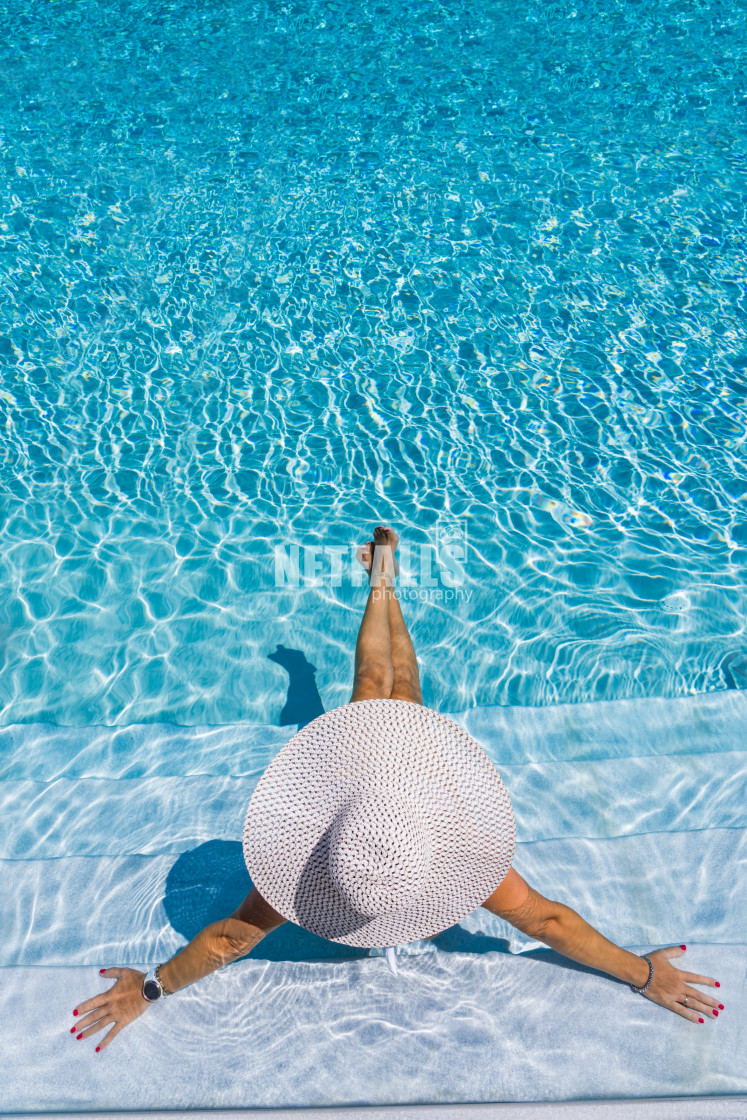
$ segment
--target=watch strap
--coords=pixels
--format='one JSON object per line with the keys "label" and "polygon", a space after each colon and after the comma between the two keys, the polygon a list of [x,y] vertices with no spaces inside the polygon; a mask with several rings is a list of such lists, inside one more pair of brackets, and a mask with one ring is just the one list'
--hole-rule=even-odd
{"label": "watch strap", "polygon": [[161,989],[162,995],[165,997],[175,994],[170,990],[168,989],[160,975],[160,971],[161,965],[158,965],[155,970],[154,976]]}

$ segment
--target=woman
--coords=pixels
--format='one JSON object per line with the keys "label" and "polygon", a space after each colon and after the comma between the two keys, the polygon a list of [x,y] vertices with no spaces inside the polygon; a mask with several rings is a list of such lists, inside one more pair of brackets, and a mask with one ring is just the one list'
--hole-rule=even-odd
{"label": "woman", "polygon": [[130,968],[101,969],[101,974],[116,981],[110,989],[80,1004],[73,1013],[79,1040],[109,1029],[95,1050],[103,1049],[156,999],[168,996],[251,951],[261,939],[288,919],[343,945],[383,946],[434,936],[480,905],[568,958],[621,979],[653,1001],[698,1024],[716,1015],[723,1006],[691,985],[720,986],[714,979],[681,971],[669,962],[685,953],[685,946],[664,947],[641,958],[611,943],[569,907],[541,896],[510,866],[515,844],[514,818],[500,776],[476,743],[452,721],[423,707],[417,662],[395,589],[397,535],[380,526],[358,555],[369,573],[370,592],[357,639],[354,688],[350,703],[320,717],[292,738],[267,769],[250,802],[244,833],[245,857],[255,886],[233,914],[206,927],[172,959],[146,974]]}

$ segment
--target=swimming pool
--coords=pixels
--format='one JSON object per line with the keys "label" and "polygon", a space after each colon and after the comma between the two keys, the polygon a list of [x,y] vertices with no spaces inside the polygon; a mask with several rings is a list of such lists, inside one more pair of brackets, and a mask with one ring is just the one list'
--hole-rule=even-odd
{"label": "swimming pool", "polygon": [[[583,836],[588,860],[627,831],[683,846],[676,867],[693,869],[692,835],[703,834],[716,864],[745,826],[732,806],[743,801],[740,690],[747,688],[744,618],[747,605],[745,263],[744,13],[722,3],[458,4],[383,4],[213,2],[39,3],[13,0],[0,15],[0,133],[4,166],[0,228],[0,458],[4,515],[0,523],[1,708],[8,804],[31,807],[7,832],[2,856],[19,898],[72,900],[95,860],[160,858],[165,869],[204,843],[231,843],[219,807],[232,812],[294,724],[347,701],[362,597],[351,550],[377,522],[393,523],[412,548],[407,618],[421,659],[425,704],[479,721],[498,766],[523,766],[516,789],[533,773],[523,826],[527,860],[535,844]],[[717,752],[703,717],[670,716],[680,734],[630,739],[620,757],[703,758],[719,754],[711,815],[699,816],[697,785],[651,785],[632,763],[591,781],[605,750],[574,753],[584,704],[614,702],[632,730],[645,725],[653,697],[684,713],[717,692],[727,720]],[[179,942],[185,928],[163,912],[142,942],[95,934],[104,901],[97,887],[91,926],[75,931],[63,910],[13,916],[8,960],[20,977],[97,964],[105,947],[123,960]],[[696,941],[741,942],[736,883],[724,906],[703,881],[704,915]],[[99,865],[100,880],[146,906],[158,907],[168,870],[141,897],[134,870]],[[459,594],[447,599],[436,557],[445,538],[462,543]],[[214,767],[194,746],[222,726],[241,768]],[[278,1104],[373,1099],[300,1088],[255,1099]],[[520,752],[500,753],[500,706],[527,725]],[[625,927],[629,945],[677,936],[653,915]],[[187,788],[199,759],[213,781],[214,817]],[[642,865],[632,856],[612,912],[621,920]],[[574,812],[568,814],[544,765],[562,765]],[[301,952],[282,983],[292,1002],[307,962]],[[625,793],[603,829],[599,789]],[[385,1099],[431,1099],[416,1078]],[[172,777],[159,809],[141,783]],[[538,823],[528,808],[546,779],[546,819]],[[668,806],[654,827],[642,786]],[[381,962],[335,963],[341,978]],[[474,1099],[476,1081],[465,1079],[452,1099]],[[542,735],[558,708],[551,758]],[[354,1012],[342,1035],[361,1042]],[[168,824],[172,794],[185,817]],[[486,966],[464,953],[466,971]]]}

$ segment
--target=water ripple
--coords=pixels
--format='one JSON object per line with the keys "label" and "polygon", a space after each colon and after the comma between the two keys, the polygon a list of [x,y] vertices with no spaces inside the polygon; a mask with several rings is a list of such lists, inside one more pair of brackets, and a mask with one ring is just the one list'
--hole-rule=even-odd
{"label": "water ripple", "polygon": [[347,700],[362,592],[353,587],[275,587],[274,545],[353,547],[375,522],[394,522],[406,539],[422,544],[444,516],[467,526],[469,601],[408,605],[430,704],[453,710],[475,704],[540,704],[745,687],[747,531],[739,510],[747,493],[744,281],[743,100],[735,61],[741,15],[689,2],[629,7],[615,1],[575,11],[540,4],[482,7],[469,17],[453,2],[385,26],[365,2],[354,19],[343,9],[229,5],[210,18],[186,3],[142,11],[139,2],[56,9],[52,17],[17,0],[0,17],[3,69],[0,246],[0,465],[4,513],[0,529],[0,720],[85,723],[270,721],[283,701],[283,676],[266,658],[277,642],[313,654],[326,707]]}

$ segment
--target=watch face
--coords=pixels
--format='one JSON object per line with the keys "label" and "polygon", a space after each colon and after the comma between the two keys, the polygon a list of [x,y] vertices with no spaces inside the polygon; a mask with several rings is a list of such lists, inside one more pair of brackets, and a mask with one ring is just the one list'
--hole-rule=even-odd
{"label": "watch face", "polygon": [[160,989],[157,983],[153,980],[147,980],[143,987],[143,994],[146,999],[150,1001],[156,1001],[160,996]]}

